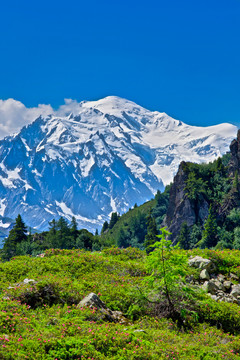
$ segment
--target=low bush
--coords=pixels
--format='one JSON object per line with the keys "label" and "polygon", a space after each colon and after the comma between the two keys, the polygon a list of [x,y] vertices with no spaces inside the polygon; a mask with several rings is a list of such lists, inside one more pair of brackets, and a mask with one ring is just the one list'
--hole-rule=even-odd
{"label": "low bush", "polygon": [[[149,293],[145,282],[150,275],[146,265],[146,253],[133,249],[125,249],[121,250],[113,248],[100,253],[75,250],[48,250],[45,257],[34,258],[27,256],[17,257],[9,262],[0,264],[0,359],[9,360],[53,360],[80,359],[147,360],[160,359],[202,360],[223,359],[236,360],[240,358],[240,306],[233,304],[214,302],[207,294],[187,287],[184,283],[184,275],[192,272],[191,268],[185,269],[182,275],[185,297],[175,298],[172,292],[173,301],[179,301],[182,320],[189,326],[181,326],[169,318],[164,317],[160,301]],[[182,252],[183,256],[200,255],[214,259],[222,273],[237,272],[240,265],[240,251],[229,252],[221,252],[195,250]],[[87,307],[77,308],[76,304],[91,292],[96,293],[109,309],[122,311],[129,321],[124,324],[107,322],[97,309]],[[141,297],[142,291],[156,302],[151,303]],[[23,284],[24,278],[33,279],[36,283]],[[176,249],[176,254],[180,259],[181,251]]]}

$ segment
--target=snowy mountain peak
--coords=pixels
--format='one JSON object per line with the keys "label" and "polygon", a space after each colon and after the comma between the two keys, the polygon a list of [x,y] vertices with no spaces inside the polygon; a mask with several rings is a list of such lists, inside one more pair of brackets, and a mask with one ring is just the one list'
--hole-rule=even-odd
{"label": "snowy mountain peak", "polygon": [[85,227],[93,231],[103,223],[113,211],[124,212],[135,203],[139,204],[151,198],[157,189],[161,189],[173,179],[181,160],[200,162],[213,160],[225,152],[238,131],[234,125],[226,124],[203,128],[190,126],[163,113],[149,111],[131,101],[114,96],[109,96],[101,100],[77,103],[66,100],[66,106],[58,113],[40,117],[24,128],[15,136],[6,138],[0,142],[0,214],[4,217],[15,218],[19,212],[29,226],[47,230],[49,220],[63,216],[70,220],[72,216],[76,217],[80,227]]}
{"label": "snowy mountain peak", "polygon": [[95,108],[99,110],[104,113],[111,113],[115,110],[126,111],[133,111],[134,108],[140,108],[142,107],[133,102],[129,100],[116,96],[108,96],[104,98],[96,101],[88,101],[83,104],[83,106],[91,108]]}

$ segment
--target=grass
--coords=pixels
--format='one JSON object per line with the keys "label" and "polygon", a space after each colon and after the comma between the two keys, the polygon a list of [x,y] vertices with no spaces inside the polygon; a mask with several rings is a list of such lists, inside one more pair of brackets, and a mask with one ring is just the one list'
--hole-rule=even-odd
{"label": "grass", "polygon": [[[35,360],[98,359],[140,360],[157,359],[240,359],[240,308],[237,304],[218,303],[202,292],[194,292],[190,298],[193,313],[198,315],[194,319],[189,312],[184,319],[191,326],[181,328],[170,319],[162,317],[156,310],[153,317],[153,308],[141,298],[138,289],[142,289],[147,293],[145,282],[148,276],[145,266],[145,253],[132,248],[121,250],[112,247],[99,254],[76,250],[48,250],[44,258],[18,257],[6,263],[0,263],[0,359],[8,360],[29,359]],[[197,254],[213,259],[218,266],[220,272],[227,275],[231,272],[239,275],[240,251],[225,251],[195,250],[186,252],[188,256]],[[78,301],[91,292],[96,292],[111,310],[120,310],[127,317],[127,324],[108,323],[96,309],[85,308],[77,308]],[[21,284],[25,278],[34,279],[36,284]]]}

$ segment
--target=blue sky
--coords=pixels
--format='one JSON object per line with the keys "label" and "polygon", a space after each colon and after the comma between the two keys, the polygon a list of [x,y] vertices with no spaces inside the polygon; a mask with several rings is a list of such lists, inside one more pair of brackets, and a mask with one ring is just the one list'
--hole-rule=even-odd
{"label": "blue sky", "polygon": [[13,98],[22,102],[28,107],[34,107],[39,104],[51,104],[55,109],[64,102],[64,98],[83,100],[94,100],[109,95],[115,95],[130,99],[151,110],[164,111],[170,115],[187,123],[197,125],[210,125],[222,122],[230,122],[240,126],[240,0],[176,1],[177,0],[119,1],[72,1],[16,1],[1,2],[0,21],[0,99]]}

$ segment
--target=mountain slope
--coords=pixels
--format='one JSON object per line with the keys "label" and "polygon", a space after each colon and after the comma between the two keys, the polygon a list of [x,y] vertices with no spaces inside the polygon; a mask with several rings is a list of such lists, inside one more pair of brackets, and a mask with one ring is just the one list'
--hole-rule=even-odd
{"label": "mountain slope", "polygon": [[151,198],[157,189],[163,189],[166,184],[170,182],[177,171],[178,166],[181,160],[199,162],[211,161],[225,152],[237,131],[235,125],[225,124],[203,128],[189,126],[162,113],[149,111],[130,101],[116,97],[109,97],[93,102],[82,102],[76,105],[74,112],[61,117],[53,115],[43,118],[41,116],[14,136],[6,138],[0,142],[0,216],[15,218],[19,212],[27,224],[42,230],[48,228],[48,222],[55,217],[63,216],[70,220],[72,216],[76,217],[80,227],[85,227],[92,231],[103,223],[112,211],[124,212],[136,202],[140,204]]}

